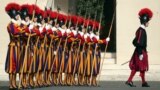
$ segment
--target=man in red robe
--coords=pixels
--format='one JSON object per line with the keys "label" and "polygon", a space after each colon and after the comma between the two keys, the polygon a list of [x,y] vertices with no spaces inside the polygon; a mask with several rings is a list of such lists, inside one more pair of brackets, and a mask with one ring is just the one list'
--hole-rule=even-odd
{"label": "man in red robe", "polygon": [[142,80],[142,87],[150,87],[146,81],[145,80],[145,72],[148,71],[149,68],[148,63],[147,47],[147,34],[145,28],[148,27],[150,19],[152,18],[152,11],[150,9],[146,8],[142,9],[139,13],[139,17],[141,25],[136,32],[136,35],[134,40],[133,41],[133,45],[135,46],[135,50],[132,57],[131,58],[129,65],[130,69],[131,69],[131,73],[126,84],[127,85],[131,87],[135,87],[135,86],[132,81],[133,78],[136,73],[137,72],[139,71],[140,72],[140,76]]}

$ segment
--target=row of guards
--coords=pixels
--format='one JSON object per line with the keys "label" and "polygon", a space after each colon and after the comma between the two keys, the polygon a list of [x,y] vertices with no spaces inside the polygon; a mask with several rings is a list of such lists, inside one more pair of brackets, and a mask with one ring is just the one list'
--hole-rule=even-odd
{"label": "row of guards", "polygon": [[[100,39],[98,33],[101,28],[101,26],[99,22],[81,17],[82,16],[68,15],[64,15],[59,13],[60,9],[57,9],[57,11],[52,11],[52,8],[43,10],[39,8],[36,4],[32,5],[26,4],[20,5],[16,3],[8,3],[5,8],[6,13],[10,16],[11,20],[7,27],[8,33],[10,38],[10,42],[8,46],[7,57],[6,59],[5,70],[9,75],[9,82],[10,84],[9,89],[22,88],[31,88],[55,85],[90,85],[97,86],[97,77],[100,72],[101,56],[101,51],[99,45],[101,44],[105,44],[107,45],[110,40],[109,37],[105,39]],[[17,80],[17,73],[19,77],[19,85],[16,84]]]}

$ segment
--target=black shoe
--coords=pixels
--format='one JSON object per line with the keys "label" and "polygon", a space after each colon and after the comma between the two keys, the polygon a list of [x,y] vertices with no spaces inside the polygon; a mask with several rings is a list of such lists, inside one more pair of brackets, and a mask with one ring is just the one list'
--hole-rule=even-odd
{"label": "black shoe", "polygon": [[16,84],[16,86],[11,89],[13,90],[18,90],[18,86]]}
{"label": "black shoe", "polygon": [[150,87],[147,82],[146,82],[142,84],[142,87]]}
{"label": "black shoe", "polygon": [[29,84],[28,89],[34,89],[35,87],[31,85],[30,86]]}
{"label": "black shoe", "polygon": [[16,90],[12,87],[9,87],[9,90]]}
{"label": "black shoe", "polygon": [[127,80],[125,84],[131,87],[135,87],[137,86],[132,83],[134,82],[129,82]]}

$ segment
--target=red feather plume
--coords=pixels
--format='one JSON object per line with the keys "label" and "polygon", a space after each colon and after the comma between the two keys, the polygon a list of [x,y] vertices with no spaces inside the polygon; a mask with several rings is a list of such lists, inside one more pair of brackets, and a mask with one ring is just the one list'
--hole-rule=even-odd
{"label": "red feather plume", "polygon": [[50,18],[56,18],[58,14],[57,12],[50,12]]}
{"label": "red feather plume", "polygon": [[24,9],[28,9],[30,5],[28,4],[24,4],[22,5],[21,6],[21,10]]}
{"label": "red feather plume", "polygon": [[61,20],[65,22],[67,20],[67,16],[62,14],[59,14],[58,16],[58,20]]}
{"label": "red feather plume", "polygon": [[[98,29],[99,25],[99,22],[95,21],[93,21],[93,27],[94,29]],[[101,27],[101,26],[100,25],[100,27]]]}
{"label": "red feather plume", "polygon": [[32,6],[28,4],[23,4],[25,5],[21,5],[21,11],[23,9],[27,9],[28,10],[28,14],[32,15],[30,14],[34,13],[31,11],[33,11]]}
{"label": "red feather plume", "polygon": [[19,4],[15,3],[11,3],[7,4],[7,6],[5,8],[6,13],[7,12],[13,9],[17,11],[19,11],[21,7],[20,6]]}
{"label": "red feather plume", "polygon": [[34,11],[35,9],[35,14],[39,14],[40,12],[40,8],[36,5],[33,4],[32,7]]}
{"label": "red feather plume", "polygon": [[141,16],[145,14],[146,14],[150,17],[148,18],[152,18],[153,14],[151,10],[147,8],[144,8],[140,10],[138,15]]}
{"label": "red feather plume", "polygon": [[93,26],[93,24],[91,20],[89,19],[85,20],[85,22],[84,26],[90,25],[88,26]]}
{"label": "red feather plume", "polygon": [[45,14],[43,10],[42,11],[40,8],[39,13],[43,18]]}
{"label": "red feather plume", "polygon": [[34,9],[32,5],[29,5],[27,6],[28,10],[28,14],[31,15],[33,14],[33,11]]}
{"label": "red feather plume", "polygon": [[66,20],[70,21],[70,19],[72,23],[72,17],[73,16],[69,15],[67,17],[66,15]]}
{"label": "red feather plume", "polygon": [[82,17],[78,16],[78,24],[83,24],[85,21],[86,20]]}
{"label": "red feather plume", "polygon": [[49,11],[47,10],[45,10],[44,13],[44,18],[47,18],[48,16]]}
{"label": "red feather plume", "polygon": [[71,17],[71,21],[74,23],[72,24],[76,24],[78,19],[78,17],[74,15],[72,16]]}
{"label": "red feather plume", "polygon": [[68,19],[66,15],[63,15],[63,19],[65,23],[67,19]]}

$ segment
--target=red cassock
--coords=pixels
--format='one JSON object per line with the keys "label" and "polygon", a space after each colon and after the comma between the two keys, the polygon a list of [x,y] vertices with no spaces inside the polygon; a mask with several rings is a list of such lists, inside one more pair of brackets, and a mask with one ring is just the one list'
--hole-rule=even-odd
{"label": "red cassock", "polygon": [[[135,39],[133,40],[133,44],[136,48],[132,56],[130,61],[129,66],[131,70],[142,71],[147,71],[149,69],[148,62],[148,57],[146,48],[147,46],[147,35],[145,29],[144,29],[140,27],[138,30],[137,30]],[[143,55],[143,59],[141,61],[139,58],[140,55]]]}

